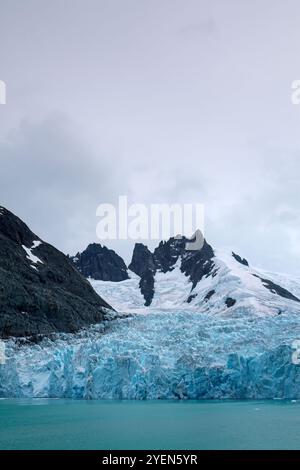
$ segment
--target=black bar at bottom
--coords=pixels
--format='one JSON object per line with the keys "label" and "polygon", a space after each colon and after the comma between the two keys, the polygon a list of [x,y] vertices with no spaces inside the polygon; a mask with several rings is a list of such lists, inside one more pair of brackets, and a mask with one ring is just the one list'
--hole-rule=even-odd
{"label": "black bar at bottom", "polygon": [[19,465],[31,462],[40,464],[45,463],[49,464],[54,463],[73,463],[80,465],[92,464],[97,466],[106,467],[110,465],[121,466],[127,468],[137,468],[143,465],[179,465],[184,466],[191,465],[195,467],[207,464],[213,462],[237,464],[243,463],[270,462],[278,463],[285,462],[300,462],[300,451],[189,451],[167,451],[163,450],[159,451],[108,451],[98,450],[100,451],[0,451],[0,466],[5,462],[9,463],[14,462]]}

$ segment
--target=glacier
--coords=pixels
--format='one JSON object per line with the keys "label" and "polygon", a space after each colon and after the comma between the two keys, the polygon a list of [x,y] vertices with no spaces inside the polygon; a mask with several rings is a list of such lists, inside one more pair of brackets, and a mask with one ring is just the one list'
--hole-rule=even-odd
{"label": "glacier", "polygon": [[[90,280],[95,290],[115,307],[117,313],[109,313],[106,322],[85,329],[75,334],[57,334],[36,344],[17,338],[5,341],[6,362],[0,366],[0,397],[99,399],[278,399],[300,399],[300,366],[293,362],[293,342],[300,338],[300,303],[284,298],[265,288],[261,280],[254,276],[258,273],[265,278],[267,274],[241,265],[227,255],[218,255],[215,260],[216,276],[204,278],[193,291],[195,295],[190,304],[185,303],[191,288],[189,280],[175,265],[173,272],[157,273],[155,279],[155,295],[151,307],[144,307],[144,301],[138,287],[139,278],[132,274],[130,279],[118,283]],[[269,274],[268,278],[279,281],[295,295],[300,293],[298,280]],[[236,300],[236,304],[228,309],[223,301],[228,295]],[[214,295],[206,301],[202,301],[208,291],[214,289]]]}
{"label": "glacier", "polygon": [[103,325],[97,325],[76,335],[60,335],[55,340],[45,339],[38,345],[19,344],[11,340],[6,343],[7,362],[0,367],[0,397],[62,397],[92,399],[155,399],[266,398],[300,398],[300,367],[292,362],[292,344],[300,324],[299,315],[254,318],[250,316],[219,318],[187,310],[179,312],[154,311],[150,313],[115,319]]}

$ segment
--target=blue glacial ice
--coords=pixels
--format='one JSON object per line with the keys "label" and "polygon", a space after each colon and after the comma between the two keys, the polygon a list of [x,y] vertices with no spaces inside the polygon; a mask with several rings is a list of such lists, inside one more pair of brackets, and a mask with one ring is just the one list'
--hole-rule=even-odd
{"label": "blue glacial ice", "polygon": [[[190,306],[186,303],[191,287],[189,280],[177,267],[170,273],[157,273],[155,281],[155,293],[152,308],[146,308],[138,287],[139,279],[133,274],[129,280],[118,283],[91,281],[96,291],[121,313],[103,324],[91,327],[73,335],[59,334],[53,339],[44,339],[38,344],[28,344],[12,339],[5,342],[7,363],[0,365],[0,397],[35,397],[103,399],[250,399],[285,398],[300,399],[300,366],[292,361],[294,341],[300,339],[300,303],[283,298],[265,288],[260,279],[252,275],[263,273],[241,265],[233,260],[232,256],[222,255],[215,259],[217,276],[204,278],[193,291],[196,295]],[[277,275],[273,279],[300,297],[300,280]],[[229,296],[236,300],[235,306],[228,309],[224,301]],[[213,288],[214,294],[209,300],[204,301],[205,295]],[[262,277],[271,277],[266,272]]]}
{"label": "blue glacial ice", "polygon": [[7,362],[0,366],[0,397],[64,397],[94,399],[152,399],[273,398],[300,398],[300,366],[292,363],[292,344],[300,330],[300,320],[297,314],[262,317],[257,318],[247,315],[218,318],[214,316],[188,310],[174,311],[154,311],[124,318],[119,318],[100,326],[95,326],[75,335],[60,335],[54,340],[45,339],[39,344],[23,345],[11,340],[6,343]]}

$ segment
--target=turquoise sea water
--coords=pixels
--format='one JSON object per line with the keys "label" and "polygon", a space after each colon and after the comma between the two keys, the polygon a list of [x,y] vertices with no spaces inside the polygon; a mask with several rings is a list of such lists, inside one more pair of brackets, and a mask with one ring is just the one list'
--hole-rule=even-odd
{"label": "turquoise sea water", "polygon": [[230,401],[226,402],[206,401],[169,402],[165,401],[85,401],[40,399],[30,400],[17,400],[1,399],[0,404],[0,449],[113,449],[193,449],[197,450],[212,449],[300,449],[300,402],[275,401]]}

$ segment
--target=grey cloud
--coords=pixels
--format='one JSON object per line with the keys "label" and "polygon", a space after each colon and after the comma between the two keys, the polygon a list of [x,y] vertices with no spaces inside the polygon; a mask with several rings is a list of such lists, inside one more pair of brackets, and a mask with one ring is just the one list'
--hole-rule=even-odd
{"label": "grey cloud", "polygon": [[0,183],[2,198],[2,203],[28,221],[39,234],[65,251],[73,251],[82,247],[95,237],[96,218],[95,214],[97,205],[103,202],[116,201],[122,186],[121,172],[116,171],[115,161],[110,161],[103,156],[93,154],[88,146],[74,133],[74,125],[64,117],[58,114],[53,114],[47,119],[36,124],[23,121],[19,129],[15,130],[6,141],[0,143],[1,168],[0,177]]}
{"label": "grey cloud", "polygon": [[[300,66],[299,43],[300,38],[299,25],[300,3],[296,0],[281,2],[255,0],[246,2],[238,0],[155,0],[151,1],[129,0],[65,0],[25,0],[2,0],[0,26],[1,79],[7,82],[7,105],[0,107],[0,200],[30,223],[35,231],[65,251],[74,252],[95,238],[95,209],[100,202],[115,202],[119,194],[127,194],[131,202],[196,202],[206,204],[206,237],[218,246],[227,245],[265,268],[297,272],[300,261],[299,245],[299,119],[300,107],[290,105],[290,83],[299,77]],[[116,242],[110,244],[128,259],[133,244]]]}
{"label": "grey cloud", "polygon": [[190,23],[178,30],[178,34],[183,37],[188,39],[194,37],[198,35],[205,36],[210,36],[214,35],[217,31],[217,27],[215,22],[213,18],[207,18],[194,23]]}

